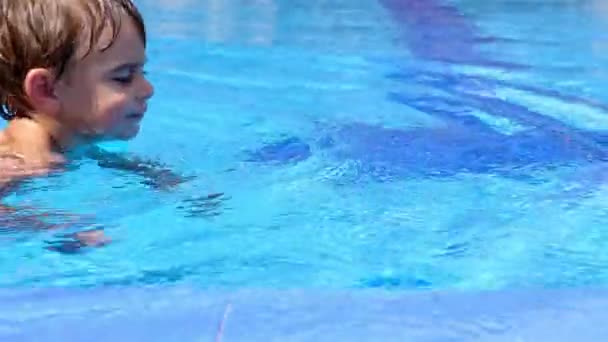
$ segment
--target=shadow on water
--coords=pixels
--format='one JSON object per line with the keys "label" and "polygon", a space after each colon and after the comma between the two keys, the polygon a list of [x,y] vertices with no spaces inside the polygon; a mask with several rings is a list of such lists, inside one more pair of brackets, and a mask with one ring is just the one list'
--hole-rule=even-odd
{"label": "shadow on water", "polygon": [[[536,96],[553,99],[563,103],[583,105],[598,112],[608,113],[608,106],[598,101],[561,93],[556,90],[486,77],[460,74],[448,67],[456,65],[470,65],[490,68],[504,72],[514,72],[531,67],[523,64],[501,61],[479,52],[479,44],[500,39],[481,35],[475,26],[455,7],[446,2],[427,0],[382,0],[383,4],[393,17],[412,56],[423,61],[446,63],[442,71],[421,70],[394,65],[395,71],[385,76],[393,82],[419,86],[430,91],[422,95],[395,90],[388,91],[387,100],[424,113],[439,120],[442,124],[435,127],[401,129],[360,122],[343,122],[320,128],[320,135],[309,141],[294,136],[265,146],[250,154],[250,162],[297,162],[309,158],[311,150],[323,150],[338,160],[357,161],[362,175],[380,180],[408,177],[437,177],[452,176],[459,173],[496,174],[506,177],[533,181],[532,172],[562,166],[587,165],[608,161],[606,146],[608,135],[602,133],[573,127],[557,119],[495,95],[495,89],[506,88]],[[476,114],[482,112],[494,119],[506,120],[524,128],[510,133],[501,132]]]}
{"label": "shadow on water", "polygon": [[528,65],[498,60],[479,54],[477,47],[481,44],[502,41],[508,42],[513,40],[511,39],[482,35],[472,21],[460,12],[458,8],[440,0],[380,0],[382,4],[389,13],[400,30],[401,35],[399,40],[404,42],[410,53],[417,58],[422,60],[442,62],[452,64],[459,64],[498,68],[512,71],[529,69]]}

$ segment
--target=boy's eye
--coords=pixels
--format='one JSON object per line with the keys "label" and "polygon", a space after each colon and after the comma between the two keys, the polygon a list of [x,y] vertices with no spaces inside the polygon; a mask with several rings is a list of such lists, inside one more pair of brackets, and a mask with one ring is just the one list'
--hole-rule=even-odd
{"label": "boy's eye", "polygon": [[111,79],[115,82],[119,83],[121,85],[125,86],[130,84],[135,80],[136,76],[141,75],[145,77],[146,72],[140,67],[136,67],[138,68],[132,68],[115,73],[113,75]]}
{"label": "boy's eye", "polygon": [[113,80],[121,84],[126,85],[127,85],[132,82],[133,78],[133,75],[131,74],[122,76],[116,76],[112,78]]}

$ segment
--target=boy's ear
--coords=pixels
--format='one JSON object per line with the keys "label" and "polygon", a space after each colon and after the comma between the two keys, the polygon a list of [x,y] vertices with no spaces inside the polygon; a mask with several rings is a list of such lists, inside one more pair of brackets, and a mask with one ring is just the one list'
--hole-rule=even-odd
{"label": "boy's ear", "polygon": [[30,70],[27,74],[24,81],[24,91],[29,103],[34,111],[50,115],[55,115],[59,110],[59,102],[55,94],[55,74],[48,69],[40,68],[36,68]]}

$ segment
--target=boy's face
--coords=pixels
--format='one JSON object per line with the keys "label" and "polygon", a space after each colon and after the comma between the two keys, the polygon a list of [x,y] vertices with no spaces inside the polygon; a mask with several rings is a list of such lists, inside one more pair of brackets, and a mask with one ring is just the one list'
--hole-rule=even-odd
{"label": "boy's face", "polygon": [[[55,94],[59,101],[60,108],[57,118],[64,127],[69,129],[72,134],[100,140],[129,139],[137,135],[144,114],[147,108],[147,101],[153,94],[153,87],[146,79],[143,72],[143,66],[145,62],[145,47],[131,18],[123,14],[120,31],[111,47],[101,52],[99,48],[92,49],[86,57],[69,66],[67,73],[56,83]],[[105,46],[111,36],[111,30],[105,30],[100,39],[99,46]]]}

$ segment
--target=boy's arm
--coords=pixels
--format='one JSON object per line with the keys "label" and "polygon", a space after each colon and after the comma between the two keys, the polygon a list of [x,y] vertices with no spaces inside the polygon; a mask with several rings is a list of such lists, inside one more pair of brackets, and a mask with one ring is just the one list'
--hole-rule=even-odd
{"label": "boy's arm", "polygon": [[[30,207],[14,207],[0,204],[0,231],[46,230],[57,230],[66,229],[76,224],[80,224],[86,226],[92,225],[81,216],[57,212],[42,212]],[[95,227],[94,228],[68,234],[61,236],[61,240],[48,241],[47,249],[64,253],[75,253],[80,252],[83,247],[101,247],[106,245],[111,242],[111,239],[105,235],[103,229]],[[48,222],[49,219],[57,218],[61,218],[62,223],[56,223]]]}
{"label": "boy's arm", "polygon": [[[17,207],[0,204],[0,227],[7,229],[15,228],[21,230],[55,230],[68,228],[76,224],[87,226],[92,224],[91,217],[76,215],[58,211],[54,212],[47,212],[28,206],[21,206]],[[61,223],[53,223],[47,221],[51,220],[56,220],[61,218]]]}
{"label": "boy's arm", "polygon": [[[5,232],[31,230],[59,230],[72,227],[77,224],[85,228],[93,226],[92,220],[80,215],[75,215],[63,212],[47,212],[28,206],[15,207],[0,203],[0,230]],[[18,159],[10,158],[0,158],[0,199],[12,191],[19,182],[30,177],[51,173],[52,168],[27,168]],[[68,240],[54,241],[47,249],[73,253],[78,251],[83,247],[99,247],[105,245],[111,241],[103,232],[102,228],[94,227],[93,228],[62,236]],[[59,223],[52,223],[58,219]]]}
{"label": "boy's arm", "polygon": [[169,190],[183,183],[192,179],[194,177],[187,177],[178,174],[160,163],[150,160],[146,160],[136,157],[128,157],[122,154],[106,151],[97,147],[93,147],[89,152],[88,156],[97,161],[100,166],[105,168],[109,168],[132,172],[145,178],[144,184],[149,185],[156,189],[163,190]]}

